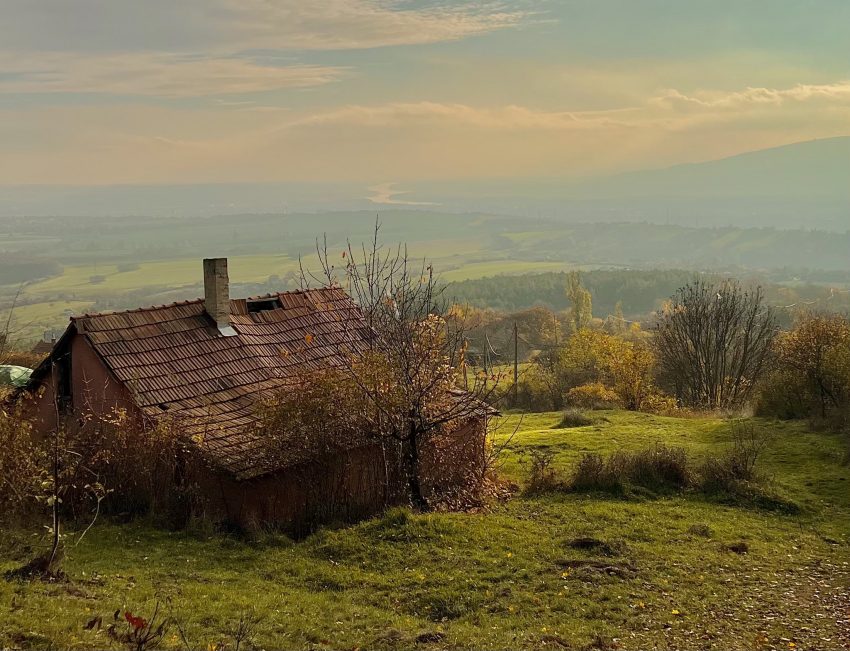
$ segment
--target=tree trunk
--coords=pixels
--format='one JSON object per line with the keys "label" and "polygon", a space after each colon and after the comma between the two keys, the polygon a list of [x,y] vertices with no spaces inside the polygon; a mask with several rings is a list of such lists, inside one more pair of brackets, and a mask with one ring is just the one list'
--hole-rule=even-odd
{"label": "tree trunk", "polygon": [[412,431],[403,445],[403,466],[407,481],[409,498],[413,507],[419,510],[428,510],[428,505],[422,493],[419,474],[419,457],[418,444],[419,442],[417,433]]}

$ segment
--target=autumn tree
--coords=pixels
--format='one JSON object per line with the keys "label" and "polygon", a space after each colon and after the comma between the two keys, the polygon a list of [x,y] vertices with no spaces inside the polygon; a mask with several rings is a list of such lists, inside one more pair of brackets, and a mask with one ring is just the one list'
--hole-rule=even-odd
{"label": "autumn tree", "polygon": [[763,385],[758,407],[762,413],[781,416],[800,417],[815,416],[826,418],[832,411],[845,407],[850,400],[850,324],[842,315],[807,313],[800,316],[792,329],[779,335],[775,343],[776,360],[771,376]]}
{"label": "autumn tree", "polygon": [[376,226],[372,243],[356,248],[349,243],[343,251],[331,255],[325,243],[316,247],[322,271],[318,274],[302,273],[304,284],[318,283],[345,288],[359,308],[371,335],[366,350],[352,350],[341,358],[337,372],[345,378],[345,391],[354,391],[346,399],[355,403],[363,432],[400,446],[400,456],[411,502],[418,508],[428,508],[420,480],[420,456],[423,446],[461,422],[486,413],[486,404],[494,399],[498,386],[498,379],[474,373],[464,379],[467,345],[467,323],[455,313],[453,318],[446,318],[451,304],[444,296],[444,288],[428,261],[412,262],[405,246],[387,248],[379,242],[379,225]]}
{"label": "autumn tree", "polygon": [[585,328],[571,336],[563,346],[547,355],[541,355],[537,362],[541,369],[541,378],[549,390],[554,408],[561,408],[564,397],[576,388],[592,385],[600,385],[617,396],[616,402],[631,410],[640,410],[645,407],[648,399],[658,393],[653,379],[655,360],[653,352],[647,341],[637,337],[627,338]]}
{"label": "autumn tree", "polygon": [[773,309],[765,305],[762,288],[745,289],[735,280],[726,280],[716,284],[698,279],[680,289],[660,313],[654,339],[660,378],[664,388],[686,405],[709,409],[739,407],[749,399],[756,383],[765,372],[776,331],[776,321]]}
{"label": "autumn tree", "polygon": [[603,379],[619,397],[626,409],[636,411],[644,408],[648,399],[656,393],[653,377],[655,358],[650,346],[642,341],[631,341],[615,336],[603,334],[596,342],[596,353],[599,358]]}

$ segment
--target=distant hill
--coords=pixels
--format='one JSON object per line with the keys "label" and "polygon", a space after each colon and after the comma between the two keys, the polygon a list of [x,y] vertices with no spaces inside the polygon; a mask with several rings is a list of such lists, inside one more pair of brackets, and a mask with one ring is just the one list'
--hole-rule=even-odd
{"label": "distant hill", "polygon": [[766,201],[811,199],[827,201],[850,201],[850,136],[798,143],[746,153],[709,162],[679,165],[665,169],[636,172],[612,177],[586,185],[579,193],[586,197],[631,198],[668,198],[723,201],[731,199],[760,200]]}
{"label": "distant hill", "polygon": [[850,230],[850,136],[799,143],[746,153],[714,161],[620,175],[590,182],[569,190],[564,212],[569,216],[585,219],[596,217],[612,221],[637,220],[693,226],[737,225],[750,227],[815,228],[842,231]]}
{"label": "distant hill", "polygon": [[628,173],[581,182],[557,178],[418,184],[416,198],[433,201],[453,210],[467,209],[573,222],[645,222],[686,226],[722,226],[800,228],[815,228],[843,232],[850,229],[850,136],[798,143],[746,153],[713,161]]}

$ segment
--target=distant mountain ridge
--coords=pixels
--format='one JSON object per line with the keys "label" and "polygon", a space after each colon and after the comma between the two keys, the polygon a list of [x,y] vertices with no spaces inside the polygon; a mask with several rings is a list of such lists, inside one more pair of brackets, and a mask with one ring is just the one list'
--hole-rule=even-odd
{"label": "distant mountain ridge", "polygon": [[586,196],[599,196],[602,191],[608,196],[691,198],[787,198],[798,199],[804,197],[850,201],[850,136],[845,136],[790,144],[778,147],[748,152],[707,162],[677,165],[669,168],[628,173],[589,183],[580,192]]}

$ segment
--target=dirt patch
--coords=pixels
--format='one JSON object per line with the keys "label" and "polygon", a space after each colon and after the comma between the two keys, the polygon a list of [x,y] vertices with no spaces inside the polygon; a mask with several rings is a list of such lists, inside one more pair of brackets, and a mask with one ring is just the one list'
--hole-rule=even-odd
{"label": "dirt patch", "polygon": [[613,562],[602,560],[572,560],[563,560],[558,562],[559,566],[566,569],[580,571],[589,575],[596,574],[606,575],[626,579],[632,578],[637,575],[638,569],[635,565],[625,562]]}
{"label": "dirt patch", "polygon": [[441,642],[445,638],[445,634],[441,632],[426,632],[417,636],[415,639],[416,644],[432,644]]}
{"label": "dirt patch", "polygon": [[567,545],[572,549],[588,551],[604,556],[616,556],[621,555],[625,550],[625,545],[621,542],[615,542],[611,543],[590,537],[581,537],[571,540]]}
{"label": "dirt patch", "polygon": [[63,571],[58,569],[51,569],[49,556],[44,555],[36,558],[20,568],[8,571],[3,575],[6,580],[11,581],[27,581],[40,580],[46,582],[63,582],[67,580],[67,577]]}
{"label": "dirt patch", "polygon": [[748,554],[749,552],[749,548],[748,543],[741,541],[725,545],[721,546],[723,550],[741,555]]}

